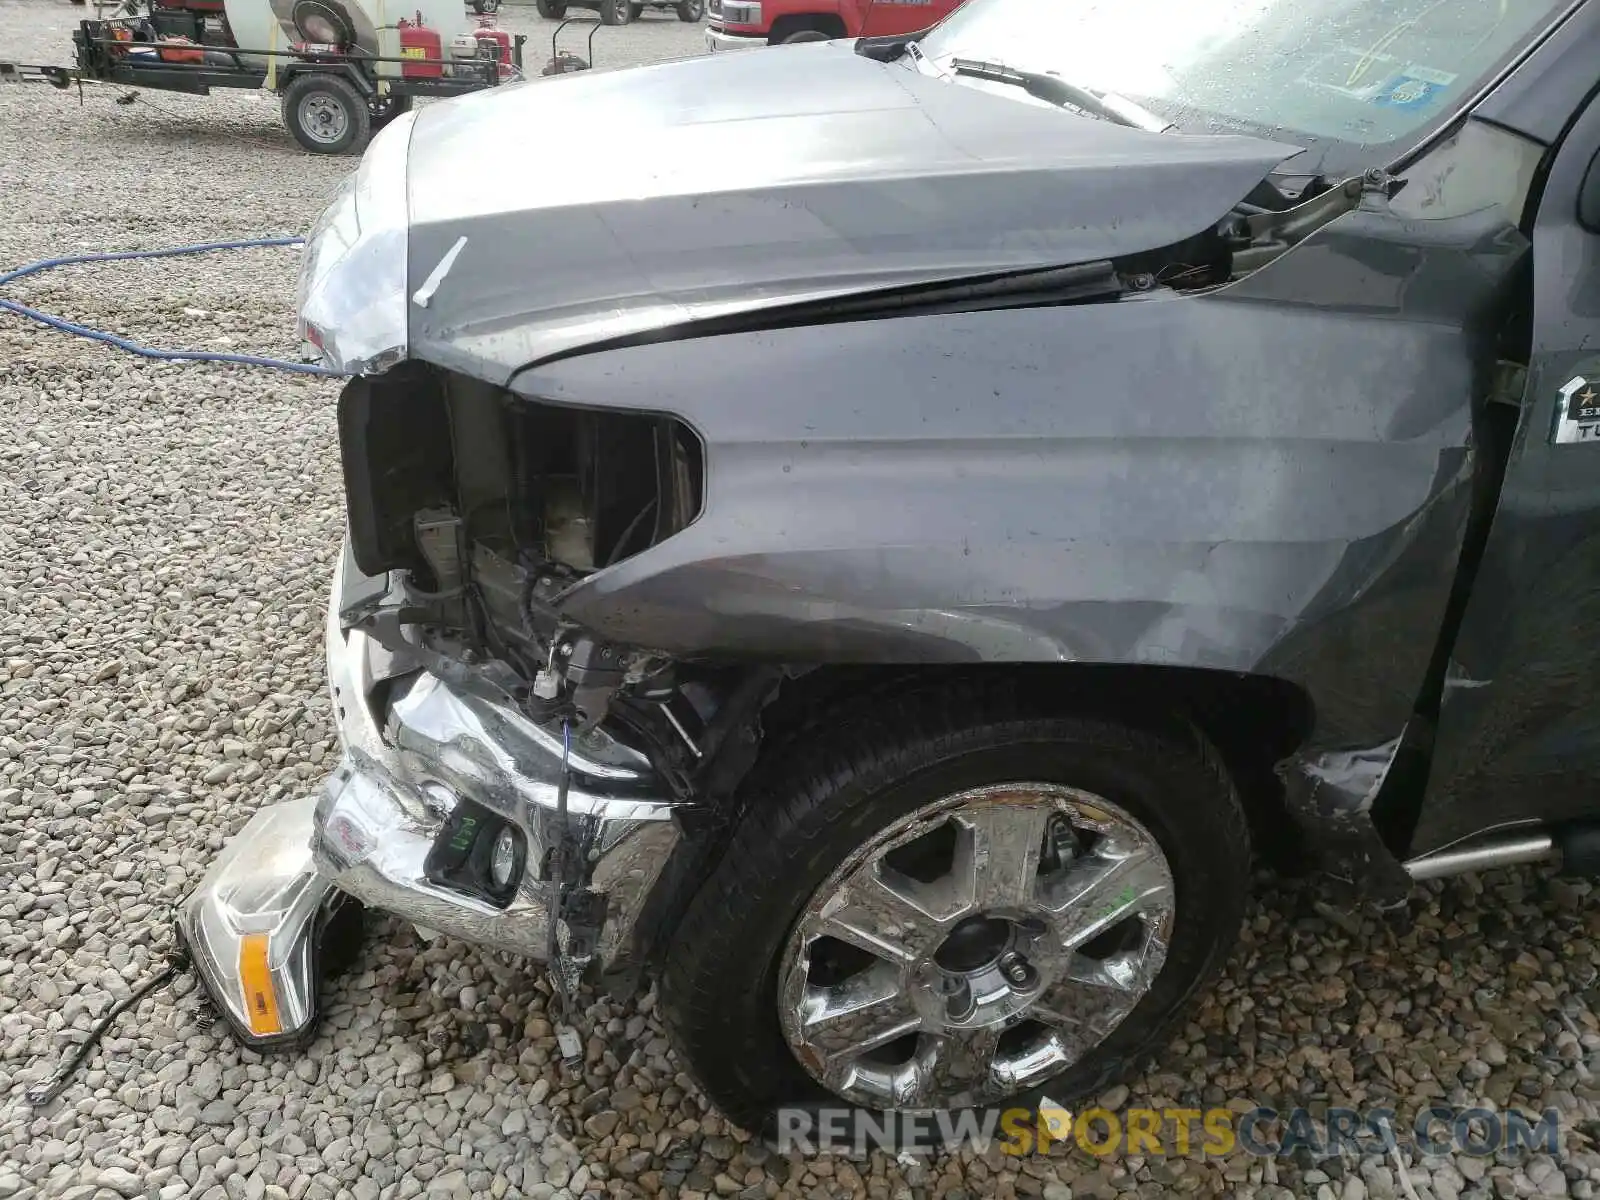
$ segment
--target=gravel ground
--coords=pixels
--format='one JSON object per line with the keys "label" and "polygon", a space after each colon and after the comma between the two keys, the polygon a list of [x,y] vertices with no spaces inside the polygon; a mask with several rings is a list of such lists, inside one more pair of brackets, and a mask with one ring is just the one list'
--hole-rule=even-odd
{"label": "gravel ground", "polygon": [[[312,787],[333,763],[318,633],[341,510],[330,384],[260,370],[152,364],[0,316],[0,853],[0,1196],[311,1198],[629,1195],[916,1198],[1210,1194],[1336,1198],[1600,1195],[1597,987],[1599,913],[1587,888],[1524,871],[1434,886],[1396,923],[1337,916],[1310,885],[1266,885],[1231,970],[1162,1062],[1107,1105],[1389,1105],[1408,1115],[1425,1101],[1559,1109],[1565,1155],[1411,1160],[1403,1178],[1391,1157],[1230,1159],[956,1156],[925,1162],[781,1158],[730,1129],[705,1106],[668,1051],[648,996],[630,1007],[587,996],[588,1058],[578,1078],[562,1074],[540,984],[520,965],[380,921],[359,964],[333,987],[325,1030],[303,1056],[259,1058],[203,1025],[187,978],[126,1014],[61,1099],[35,1112],[21,1098],[104,1009],[158,965],[171,906],[254,808]],[[0,266],[80,249],[122,249],[304,230],[349,163],[297,153],[263,96],[145,97],[119,108],[108,88],[63,95],[41,87],[0,91]],[[292,355],[293,250],[71,270],[17,286],[18,298],[155,343]],[[64,62],[77,9],[57,0],[0,0],[0,58]],[[699,51],[699,30],[658,15],[631,29],[601,32],[602,61],[643,61]],[[542,28],[529,10],[511,10],[509,27]]]}

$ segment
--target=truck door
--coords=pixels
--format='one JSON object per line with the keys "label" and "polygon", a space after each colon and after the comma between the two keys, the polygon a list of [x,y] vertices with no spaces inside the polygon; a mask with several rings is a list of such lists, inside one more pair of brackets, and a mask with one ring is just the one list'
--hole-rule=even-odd
{"label": "truck door", "polygon": [[1600,159],[1600,103],[1590,103],[1555,151],[1533,221],[1531,352],[1526,389],[1511,439],[1501,493],[1451,658],[1436,734],[1433,767],[1410,851],[1419,854],[1516,817],[1556,822],[1600,812]]}
{"label": "truck door", "polygon": [[887,36],[916,32],[932,26],[958,5],[959,0],[867,0],[863,17],[863,27],[859,32],[861,36]]}

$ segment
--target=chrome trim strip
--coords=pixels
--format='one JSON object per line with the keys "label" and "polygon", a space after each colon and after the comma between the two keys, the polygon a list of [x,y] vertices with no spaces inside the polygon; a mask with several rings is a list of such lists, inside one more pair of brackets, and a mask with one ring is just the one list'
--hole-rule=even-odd
{"label": "chrome trim strip", "polygon": [[1403,866],[1412,879],[1417,881],[1447,877],[1495,867],[1542,862],[1557,858],[1558,852],[1554,840],[1547,832],[1503,837],[1458,849],[1438,852],[1406,861]]}

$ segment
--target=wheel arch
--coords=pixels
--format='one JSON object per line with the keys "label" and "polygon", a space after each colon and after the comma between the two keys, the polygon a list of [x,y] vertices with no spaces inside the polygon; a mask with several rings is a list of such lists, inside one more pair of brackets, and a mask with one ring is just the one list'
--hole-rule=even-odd
{"label": "wheel arch", "polygon": [[1315,724],[1315,705],[1303,686],[1271,675],[1163,665],[1062,663],[1058,664],[1001,664],[952,668],[830,667],[811,671],[787,682],[763,715],[763,755],[772,753],[822,720],[840,699],[864,693],[923,686],[963,687],[1003,679],[1031,709],[1054,715],[1110,720],[1154,733],[1181,734],[1194,730],[1216,750],[1245,803],[1255,843],[1265,865],[1288,871],[1301,866],[1298,828],[1287,807],[1282,782],[1274,768],[1308,742]]}
{"label": "wheel arch", "polygon": [[[1294,874],[1306,864],[1299,827],[1291,815],[1276,766],[1308,741],[1316,719],[1311,697],[1298,685],[1273,676],[1184,667],[1072,663],[941,667],[833,666],[793,670],[761,713],[761,746],[756,763],[777,754],[828,721],[840,702],[916,688],[1006,688],[1039,714],[1108,720],[1156,734],[1200,736],[1217,755],[1243,802],[1258,860],[1271,870]],[[678,921],[726,846],[747,804],[738,791],[712,806],[701,823],[688,831],[683,850],[667,863],[635,929],[639,947],[632,961],[654,968]]]}
{"label": "wheel arch", "polygon": [[299,79],[318,76],[330,76],[342,78],[364,96],[371,97],[377,95],[377,88],[374,80],[355,66],[350,64],[292,63],[279,69],[277,94],[281,96],[286,92],[290,84]]}
{"label": "wheel arch", "polygon": [[821,13],[799,13],[780,16],[774,20],[768,38],[770,44],[777,44],[796,33],[811,30],[826,34],[830,38],[844,38],[848,33],[843,21],[837,14]]}
{"label": "wheel arch", "polygon": [[[876,1109],[883,1101],[845,1095],[817,1076],[772,1007],[784,994],[783,956],[800,914],[835,868],[894,824],[1006,776],[1079,785],[1134,815],[1167,854],[1177,895],[1193,897],[1167,945],[1172,952],[1134,1020],[1119,1025],[1102,1044],[1016,1091],[973,1103],[998,1117],[1006,1105],[1036,1105],[1045,1093],[1071,1102],[1093,1095],[1155,1053],[1224,961],[1245,919],[1251,876],[1247,821],[1237,790],[1214,749],[1195,736],[1180,710],[1125,726],[1102,704],[1087,718],[1080,706],[1048,702],[1083,689],[1052,686],[1036,707],[1027,673],[999,666],[990,671],[963,670],[935,681],[919,670],[911,690],[878,696],[859,691],[877,680],[810,680],[813,713],[829,712],[831,729],[800,724],[801,741],[779,748],[747,787],[752,803],[673,930],[660,964],[659,1005],[691,1078],[739,1125],[770,1134],[783,1110],[822,1111],[842,1103]],[[783,710],[769,704],[778,740]]]}

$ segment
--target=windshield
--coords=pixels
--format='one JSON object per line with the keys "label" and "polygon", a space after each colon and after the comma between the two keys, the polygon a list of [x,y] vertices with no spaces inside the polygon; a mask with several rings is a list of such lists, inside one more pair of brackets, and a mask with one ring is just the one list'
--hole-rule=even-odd
{"label": "windshield", "polygon": [[1020,71],[1052,73],[1081,88],[1120,95],[1173,122],[1181,132],[1247,132],[1303,146],[1310,151],[1285,165],[1297,173],[1352,174],[1410,143],[1469,96],[1504,60],[1549,25],[1568,0],[1046,0],[969,0],[923,38],[920,48],[934,67],[947,67],[953,57],[998,64]]}

